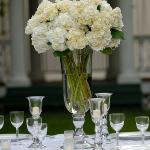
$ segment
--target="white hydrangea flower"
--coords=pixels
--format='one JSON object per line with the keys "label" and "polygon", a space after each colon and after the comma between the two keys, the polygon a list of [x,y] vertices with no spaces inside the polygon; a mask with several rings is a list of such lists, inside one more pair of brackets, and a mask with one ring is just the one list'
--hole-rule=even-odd
{"label": "white hydrangea flower", "polygon": [[51,21],[58,15],[58,11],[57,7],[55,3],[50,3],[52,4],[47,5],[47,8],[46,6],[43,12],[43,16],[46,22],[47,21]]}
{"label": "white hydrangea flower", "polygon": [[112,11],[112,7],[111,6],[107,1],[103,0],[101,2],[101,6],[100,10],[103,11]]}
{"label": "white hydrangea flower", "polygon": [[46,7],[52,4],[53,3],[48,0],[43,0],[40,4],[37,9],[36,14],[39,15],[43,13]]}
{"label": "white hydrangea flower", "polygon": [[106,31],[111,29],[112,25],[112,21],[113,21],[111,14],[112,13],[108,11],[104,11],[100,13],[97,17],[96,21],[94,21],[92,26],[90,27],[92,27],[92,31],[97,32],[95,31],[102,32],[106,32]]}
{"label": "white hydrangea flower", "polygon": [[46,35],[48,31],[47,25],[43,23],[41,24],[35,28],[34,28],[32,36],[32,44],[37,52],[39,53],[43,53],[50,49],[50,47],[47,43],[49,42]]}
{"label": "white hydrangea flower", "polygon": [[69,29],[77,26],[77,24],[68,13],[60,13],[58,17],[54,20],[53,26],[56,27],[62,27],[66,29]]}
{"label": "white hydrangea flower", "polygon": [[70,6],[68,14],[69,13],[77,22],[78,23],[82,23],[84,21],[81,17],[81,14],[86,6],[87,6],[86,3],[79,1],[74,1],[74,4]]}
{"label": "white hydrangea flower", "polygon": [[117,6],[114,10],[113,8],[112,15],[113,21],[113,25],[112,26],[121,30],[121,29],[124,25],[123,24],[122,18],[123,18],[121,11],[122,10],[118,7]]}
{"label": "white hydrangea flower", "polygon": [[65,44],[57,43],[52,43],[52,47],[54,50],[63,51],[67,49],[67,46]]}
{"label": "white hydrangea flower", "polygon": [[99,13],[99,11],[97,9],[97,5],[95,5],[89,4],[83,1],[76,1],[76,2],[70,9],[70,13],[72,17],[76,20],[76,22],[82,25],[91,25],[92,23],[96,18]]}
{"label": "white hydrangea flower", "polygon": [[68,0],[56,0],[57,10],[58,8],[59,12],[63,13],[68,12],[69,9],[72,4],[72,1]]}
{"label": "white hydrangea flower", "polygon": [[111,42],[106,46],[112,48],[117,48],[120,44],[121,40],[119,39],[112,39]]}
{"label": "white hydrangea flower", "polygon": [[95,5],[90,5],[86,6],[83,10],[80,15],[81,15],[81,22],[80,23],[84,25],[92,25],[92,24],[96,19],[99,14],[99,10],[97,10],[97,6]]}
{"label": "white hydrangea flower", "polygon": [[42,15],[34,15],[36,16],[32,16],[32,18],[28,20],[27,25],[25,29],[25,33],[28,34],[32,34],[34,28],[38,26],[39,24],[40,26],[40,24],[43,20]]}
{"label": "white hydrangea flower", "polygon": [[90,4],[95,5],[97,5],[95,6],[101,5],[102,0],[79,0],[82,2],[86,3],[88,5],[92,5]]}
{"label": "white hydrangea flower", "polygon": [[39,5],[35,14],[36,15],[42,15],[43,21],[46,21],[44,22],[49,21],[50,21],[54,19],[58,14],[58,10],[56,4],[51,2],[48,0],[43,0],[40,5]]}
{"label": "white hydrangea flower", "polygon": [[79,29],[72,29],[68,32],[67,37],[67,45],[70,50],[81,49],[85,48],[87,44],[87,40],[85,34],[86,33]]}
{"label": "white hydrangea flower", "polygon": [[50,30],[47,34],[47,37],[50,43],[53,43],[51,44],[55,43],[56,46],[56,43],[60,44],[64,44],[66,39],[67,33],[68,32],[64,29],[59,27],[55,28],[54,30]]}
{"label": "white hydrangea flower", "polygon": [[112,36],[111,37],[111,33],[109,30],[105,32],[90,32],[87,34],[87,38],[89,43],[89,45],[92,49],[96,51],[100,51],[106,48],[108,44],[109,43],[110,43]]}

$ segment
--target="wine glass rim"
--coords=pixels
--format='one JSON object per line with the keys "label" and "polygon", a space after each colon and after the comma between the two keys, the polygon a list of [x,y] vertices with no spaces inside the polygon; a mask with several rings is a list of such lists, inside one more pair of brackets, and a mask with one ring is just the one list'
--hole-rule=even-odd
{"label": "wine glass rim", "polygon": [[90,101],[96,101],[94,102],[99,101],[105,101],[105,99],[103,98],[90,98]]}
{"label": "wine glass rim", "polygon": [[44,124],[48,124],[46,123],[41,123]]}
{"label": "wine glass rim", "polygon": [[27,120],[26,121],[30,119],[34,120],[38,120],[41,119],[42,121],[42,118],[40,117],[37,119],[31,118],[33,117],[29,117],[25,119]]}
{"label": "wine glass rim", "polygon": [[48,126],[48,124],[46,123],[42,123],[41,126]]}
{"label": "wine glass rim", "polygon": [[30,99],[31,98],[35,99],[42,98],[42,99],[46,97],[44,96],[28,96],[25,98]]}
{"label": "wine glass rim", "polygon": [[112,113],[108,115],[110,116],[115,115],[113,116],[117,115],[115,116],[120,115],[126,116],[125,115],[125,113]]}
{"label": "wine glass rim", "polygon": [[110,96],[114,94],[112,93],[95,93],[96,96],[100,96],[98,95],[103,96]]}
{"label": "wine glass rim", "polygon": [[35,120],[32,118],[26,118],[26,122],[31,119]]}
{"label": "wine glass rim", "polygon": [[149,116],[143,116],[145,115],[141,116],[143,115],[139,116],[136,116],[135,119],[140,118],[148,118],[149,120]]}

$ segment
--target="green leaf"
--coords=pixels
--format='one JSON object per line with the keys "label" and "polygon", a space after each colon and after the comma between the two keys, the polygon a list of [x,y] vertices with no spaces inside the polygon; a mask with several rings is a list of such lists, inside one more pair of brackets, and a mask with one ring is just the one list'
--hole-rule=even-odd
{"label": "green leaf", "polygon": [[47,42],[47,45],[51,46],[52,45],[51,42]]}
{"label": "green leaf", "polygon": [[88,30],[91,31],[93,30],[91,28],[88,24],[87,26]]}
{"label": "green leaf", "polygon": [[102,54],[111,55],[113,51],[113,49],[112,48],[106,48],[101,51],[100,52],[104,53]]}
{"label": "green leaf", "polygon": [[63,51],[54,51],[53,54],[55,57],[62,57],[66,55],[70,52],[70,50],[67,50]]}
{"label": "green leaf", "polygon": [[97,11],[98,9],[100,12],[101,8],[101,5],[98,5],[97,7]]}
{"label": "green leaf", "polygon": [[117,28],[112,28],[111,30],[111,34],[113,39],[120,39],[124,40],[124,33],[123,32],[116,29]]}

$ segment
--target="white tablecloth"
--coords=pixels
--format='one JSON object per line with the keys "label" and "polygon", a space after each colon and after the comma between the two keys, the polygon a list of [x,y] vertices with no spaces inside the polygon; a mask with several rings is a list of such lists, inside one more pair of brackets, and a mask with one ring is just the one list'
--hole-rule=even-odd
{"label": "white tablecloth", "polygon": [[[121,145],[120,149],[123,150],[150,150],[150,138],[148,138],[150,137],[146,138],[144,147],[141,146],[141,142],[140,138],[133,140],[133,138],[130,139],[126,138],[122,139],[121,137],[120,142],[120,147]],[[47,136],[44,142],[42,143],[48,148],[42,149],[45,150],[61,150],[60,148],[63,144],[64,140],[64,136],[61,134],[53,136]],[[28,139],[29,140],[25,139],[27,140],[19,141],[20,145],[17,145],[16,142],[12,142],[11,145],[11,150],[33,150],[30,148],[31,149],[27,148],[32,142],[30,138],[30,140]],[[115,138],[113,141],[113,144],[109,145],[107,145],[107,149],[105,150],[115,150]],[[89,141],[91,141],[90,139]]]}
{"label": "white tablecloth", "polygon": [[[42,150],[60,150],[60,147],[63,145],[64,137],[61,133],[61,135],[49,136],[47,136],[43,142],[43,146],[44,144],[45,146],[47,147]],[[28,148],[29,144],[30,146],[32,142],[31,137],[30,139],[22,140],[19,141],[19,144],[15,143],[17,142],[12,141],[11,144],[11,150],[34,150],[30,148]],[[1,147],[0,149],[1,150]]]}

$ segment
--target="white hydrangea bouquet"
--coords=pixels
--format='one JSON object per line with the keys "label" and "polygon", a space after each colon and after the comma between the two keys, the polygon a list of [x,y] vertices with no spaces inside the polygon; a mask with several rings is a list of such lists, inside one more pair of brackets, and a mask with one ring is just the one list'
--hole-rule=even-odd
{"label": "white hydrangea bouquet", "polygon": [[[87,82],[87,80],[83,75],[86,71],[87,60],[92,49],[93,50],[107,54],[111,54],[116,47],[120,44],[120,42],[124,37],[122,30],[123,24],[121,11],[118,7],[114,9],[104,0],[67,0],[56,0],[56,2],[51,2],[48,0],[43,0],[37,9],[35,14],[28,22],[25,31],[26,34],[31,34],[32,44],[37,52],[41,53],[45,52],[49,50],[53,50],[54,55],[63,58],[66,72],[68,74],[75,74],[71,77],[68,77],[68,81],[69,87],[72,92],[70,99],[78,99],[79,101],[82,99],[87,99],[92,96]],[[75,52],[82,55],[80,63],[76,63],[73,57]],[[73,69],[70,68],[73,67]]]}
{"label": "white hydrangea bouquet", "polygon": [[78,49],[83,49],[87,46],[89,46],[96,51],[100,51],[105,53],[110,52],[120,44],[120,40],[123,39],[123,35],[122,28],[123,26],[121,10],[118,7],[114,9],[104,0],[82,0],[78,1],[64,0],[58,0],[53,3],[47,0],[43,0],[43,1],[39,6],[34,16],[28,21],[27,26],[25,32],[32,35],[32,43],[35,49],[38,53],[42,53],[48,50],[60,51],[61,52],[69,49],[72,51]]}

